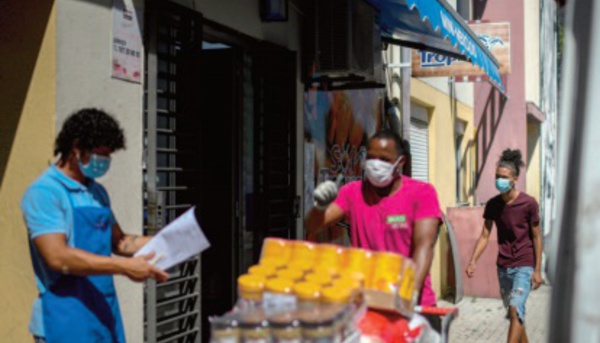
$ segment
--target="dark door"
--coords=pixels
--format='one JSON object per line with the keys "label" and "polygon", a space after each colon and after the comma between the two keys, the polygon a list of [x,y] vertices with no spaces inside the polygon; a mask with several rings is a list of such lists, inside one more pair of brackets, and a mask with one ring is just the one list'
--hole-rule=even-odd
{"label": "dark door", "polygon": [[298,215],[299,199],[296,195],[296,82],[296,53],[288,50],[261,43],[253,52],[253,69],[255,128],[255,167],[256,227],[254,237],[254,253],[257,260],[264,237],[271,236],[295,239],[296,235],[295,221]]}
{"label": "dark door", "polygon": [[232,309],[236,296],[235,282],[238,272],[239,239],[241,239],[239,229],[240,151],[240,132],[242,128],[240,121],[240,95],[241,53],[233,48],[223,47],[216,49],[203,49],[200,78],[197,82],[201,96],[199,100],[202,105],[202,112],[199,118],[200,129],[195,139],[199,142],[200,152],[198,159],[200,170],[200,201],[198,207],[198,218],[212,247],[202,254],[202,291],[203,341],[208,341],[208,316],[221,315]]}

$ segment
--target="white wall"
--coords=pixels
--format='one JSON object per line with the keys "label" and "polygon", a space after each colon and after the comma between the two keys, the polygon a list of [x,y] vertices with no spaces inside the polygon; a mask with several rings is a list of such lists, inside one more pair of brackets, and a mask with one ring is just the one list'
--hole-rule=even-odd
{"label": "white wall", "polygon": [[[74,0],[57,0],[57,54],[56,77],[56,127],[58,132],[69,114],[78,109],[91,106],[99,107],[114,115],[125,129],[127,149],[114,154],[110,172],[100,182],[105,185],[111,198],[113,210],[125,232],[138,234],[142,234],[142,140],[143,134],[142,107],[143,86],[110,78],[112,67],[111,58],[112,38],[111,27],[112,23],[111,0],[78,1]],[[121,277],[117,277],[117,286],[128,342],[143,342],[143,290],[141,284],[135,284]],[[143,0],[135,0],[136,7],[143,7]]]}

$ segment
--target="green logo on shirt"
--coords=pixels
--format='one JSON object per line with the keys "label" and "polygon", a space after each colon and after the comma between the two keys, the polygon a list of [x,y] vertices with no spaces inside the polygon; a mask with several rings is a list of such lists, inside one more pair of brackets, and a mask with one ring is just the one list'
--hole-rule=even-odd
{"label": "green logo on shirt", "polygon": [[394,215],[392,216],[388,216],[387,219],[387,224],[391,224],[404,223],[406,222],[406,216],[404,215]]}

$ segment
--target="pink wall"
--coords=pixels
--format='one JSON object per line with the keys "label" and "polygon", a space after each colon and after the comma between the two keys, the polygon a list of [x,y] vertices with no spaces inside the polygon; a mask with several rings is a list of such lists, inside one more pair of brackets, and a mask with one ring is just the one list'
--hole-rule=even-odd
{"label": "pink wall", "polygon": [[496,261],[498,252],[497,237],[494,227],[488,246],[478,261],[475,274],[473,278],[468,278],[464,271],[469,262],[477,240],[480,236],[483,225],[483,207],[460,207],[460,208],[447,208],[448,218],[454,230],[456,237],[462,270],[457,270],[456,273],[462,273],[463,277],[463,288],[465,296],[471,296],[493,298],[500,298],[498,279],[497,274]]}
{"label": "pink wall", "polygon": [[[474,14],[481,16],[475,19],[488,20],[492,22],[507,21],[511,22],[511,74],[502,78],[509,98],[505,99],[486,82],[476,83],[474,89],[475,102],[474,106],[477,146],[477,171],[478,175],[476,193],[477,203],[484,203],[497,194],[494,184],[494,180],[497,160],[505,148],[519,148],[523,154],[523,160],[527,161],[527,119],[525,93],[525,78],[524,67],[525,61],[524,38],[524,0],[479,0],[474,3]],[[523,168],[517,187],[520,190],[526,191],[526,170]]]}

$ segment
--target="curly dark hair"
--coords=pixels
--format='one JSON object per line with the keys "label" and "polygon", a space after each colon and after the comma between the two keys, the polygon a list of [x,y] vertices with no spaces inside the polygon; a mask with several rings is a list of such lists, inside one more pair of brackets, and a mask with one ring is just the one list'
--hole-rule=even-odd
{"label": "curly dark hair", "polygon": [[110,115],[100,109],[92,108],[84,108],[70,115],[64,123],[61,130],[56,139],[54,153],[55,156],[60,154],[61,159],[67,158],[71,152],[74,144],[82,151],[89,151],[95,148],[102,147],[106,147],[110,148],[112,152],[125,148],[125,140],[123,131],[118,122]]}
{"label": "curly dark hair", "polygon": [[525,165],[522,159],[522,152],[518,149],[513,150],[509,149],[503,150],[503,152],[498,162],[498,167],[505,167],[514,171],[515,175],[519,176],[520,172],[520,168]]}

